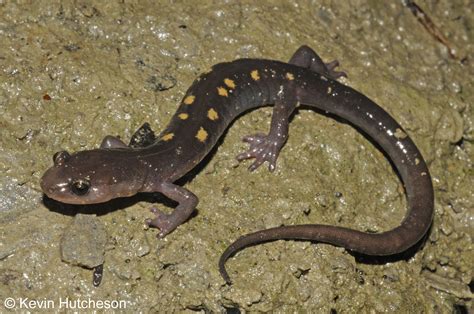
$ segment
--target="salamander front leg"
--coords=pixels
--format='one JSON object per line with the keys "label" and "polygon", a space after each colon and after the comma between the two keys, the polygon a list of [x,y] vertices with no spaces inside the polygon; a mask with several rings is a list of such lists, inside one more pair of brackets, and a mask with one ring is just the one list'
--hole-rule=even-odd
{"label": "salamander front leg", "polygon": [[275,102],[270,131],[268,135],[260,133],[244,137],[243,141],[251,145],[248,150],[238,155],[236,160],[241,161],[247,159],[253,158],[256,160],[250,165],[249,170],[253,171],[265,162],[269,162],[269,171],[274,171],[276,167],[276,162],[280,152],[288,136],[288,131],[289,117],[296,107],[297,101],[293,93],[288,88],[288,91],[284,91],[280,94],[285,96]]}
{"label": "salamander front leg", "polygon": [[109,135],[108,135],[103,138],[103,139],[100,146],[101,149],[120,148],[126,148],[128,147],[122,140],[117,137]]}
{"label": "salamander front leg", "polygon": [[160,184],[157,189],[157,190],[172,200],[176,201],[178,205],[171,214],[166,214],[155,208],[150,209],[155,214],[155,218],[146,220],[146,224],[151,227],[155,227],[160,229],[160,233],[156,237],[162,238],[171,232],[188,219],[194,210],[198,203],[198,197],[188,190],[180,186],[170,183],[165,182]]}
{"label": "salamander front leg", "polygon": [[150,123],[144,123],[133,135],[128,146],[119,138],[115,136],[109,135],[105,136],[102,141],[100,147],[101,149],[122,148],[136,148],[145,147],[150,145],[154,143],[156,139],[155,135],[149,124]]}
{"label": "salamander front leg", "polygon": [[301,67],[308,68],[313,71],[330,78],[334,79],[334,80],[342,76],[347,77],[347,73],[340,71],[335,71],[335,68],[339,66],[339,62],[336,60],[326,63],[320,58],[314,50],[307,46],[303,45],[295,52],[291,58],[288,63],[296,65]]}

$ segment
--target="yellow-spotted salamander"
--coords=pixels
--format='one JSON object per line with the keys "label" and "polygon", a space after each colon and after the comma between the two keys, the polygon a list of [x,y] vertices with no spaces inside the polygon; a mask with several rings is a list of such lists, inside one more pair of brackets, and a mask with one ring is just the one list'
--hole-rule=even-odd
{"label": "yellow-spotted salamander", "polygon": [[342,227],[316,224],[284,226],[263,230],[242,236],[226,249],[219,261],[219,269],[226,282],[231,283],[224,266],[225,261],[236,252],[247,246],[280,239],[294,239],[316,241],[335,245],[364,254],[381,256],[399,253],[411,247],[425,235],[432,221],[433,213],[433,189],[428,168],[418,149],[399,124],[384,110],[364,95],[336,81],[344,72],[335,71],[338,61],[325,64],[313,50],[303,45],[294,54],[288,63],[259,59],[241,59],[213,66],[211,71],[200,76],[188,90],[170,123],[157,138],[146,123],[136,132],[129,145],[112,136],[105,136],[100,148],[71,154],[61,150],[53,156],[54,166],[47,170],[41,180],[41,188],[47,196],[61,202],[75,204],[88,204],[104,202],[119,197],[127,197],[140,192],[160,192],[179,204],[170,215],[152,208],[155,217],[146,221],[149,226],[159,228],[159,237],[164,237],[189,218],[198,203],[198,198],[190,191],[174,182],[195,167],[209,152],[232,121],[244,111],[268,104],[274,105],[269,135],[260,134],[244,137],[244,141],[250,144],[250,148],[237,156],[237,160],[254,159],[249,169],[254,170],[267,161],[271,172],[275,169],[277,157],[288,136],[289,117],[300,103],[333,114],[346,120],[367,134],[385,151],[398,171],[406,191],[408,210],[404,219],[398,227],[382,233],[367,233]]}

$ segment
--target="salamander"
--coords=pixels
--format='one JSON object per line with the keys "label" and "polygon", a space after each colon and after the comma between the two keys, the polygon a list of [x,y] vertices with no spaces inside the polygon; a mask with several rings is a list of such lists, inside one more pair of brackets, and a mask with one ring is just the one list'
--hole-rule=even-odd
{"label": "salamander", "polygon": [[321,110],[346,120],[374,140],[387,155],[397,170],[405,187],[408,209],[403,221],[394,229],[379,233],[368,233],[338,226],[315,224],[282,226],[243,235],[228,247],[219,259],[219,270],[226,282],[231,282],[225,267],[226,260],[236,252],[248,246],[280,239],[293,239],[323,242],[368,255],[383,256],[403,252],[419,241],[427,232],[432,222],[434,193],[428,168],[420,152],[405,131],[389,114],[367,97],[336,80],[346,73],[336,71],[338,61],[326,63],[309,47],[303,45],[294,54],[288,63],[262,59],[241,59],[216,65],[207,73],[202,74],[189,88],[167,127],[156,137],[147,124],[138,130],[128,145],[116,137],[106,136],[99,148],[70,154],[66,151],[57,152],[53,157],[54,165],[46,171],[41,180],[41,186],[46,196],[61,202],[75,204],[89,204],[109,201],[114,198],[131,196],[140,192],[159,192],[178,203],[170,215],[152,207],[154,218],[145,220],[148,225],[159,229],[158,237],[164,237],[188,219],[198,204],[198,197],[183,186],[178,185],[174,182],[193,169],[209,152],[232,121],[245,111],[269,104],[274,105],[269,133],[246,136],[242,139],[249,144],[249,149],[236,157],[239,161],[254,159],[249,168],[252,172],[267,161],[270,172],[274,170],[279,153],[288,136],[289,117],[300,104]]}

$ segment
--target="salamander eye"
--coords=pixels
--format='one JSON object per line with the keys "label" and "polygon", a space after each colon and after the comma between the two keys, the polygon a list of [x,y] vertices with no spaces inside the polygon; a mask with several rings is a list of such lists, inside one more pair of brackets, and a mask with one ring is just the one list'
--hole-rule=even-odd
{"label": "salamander eye", "polygon": [[90,186],[90,182],[88,180],[82,179],[80,179],[73,182],[72,181],[71,188],[72,192],[77,195],[80,196],[87,194],[89,191]]}
{"label": "salamander eye", "polygon": [[70,154],[66,151],[58,151],[60,152],[56,152],[53,156],[53,161],[56,166],[61,166],[66,161],[70,158]]}

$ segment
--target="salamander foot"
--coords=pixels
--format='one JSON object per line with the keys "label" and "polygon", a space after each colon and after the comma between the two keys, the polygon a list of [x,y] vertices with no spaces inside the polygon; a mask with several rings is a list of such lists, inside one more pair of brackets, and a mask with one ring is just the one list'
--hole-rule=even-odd
{"label": "salamander foot", "polygon": [[164,238],[165,236],[176,228],[175,224],[172,220],[170,215],[164,213],[160,210],[154,207],[153,206],[150,210],[155,216],[156,217],[152,219],[150,218],[146,219],[145,222],[149,227],[154,227],[159,229],[160,231],[157,235],[158,238]]}
{"label": "salamander foot", "polygon": [[269,163],[269,171],[273,172],[276,167],[276,161],[278,157],[282,144],[277,140],[272,139],[271,137],[261,133],[256,134],[243,137],[243,141],[250,144],[250,148],[245,152],[241,153],[236,157],[239,162],[246,159],[255,158],[255,161],[247,168],[251,171],[255,170],[266,161]]}
{"label": "salamander foot", "polygon": [[341,71],[337,71],[335,70],[339,65],[339,61],[337,60],[333,60],[333,61],[326,63],[324,63],[325,69],[326,67],[327,74],[329,77],[335,80],[341,77],[347,77],[347,75],[345,72]]}

